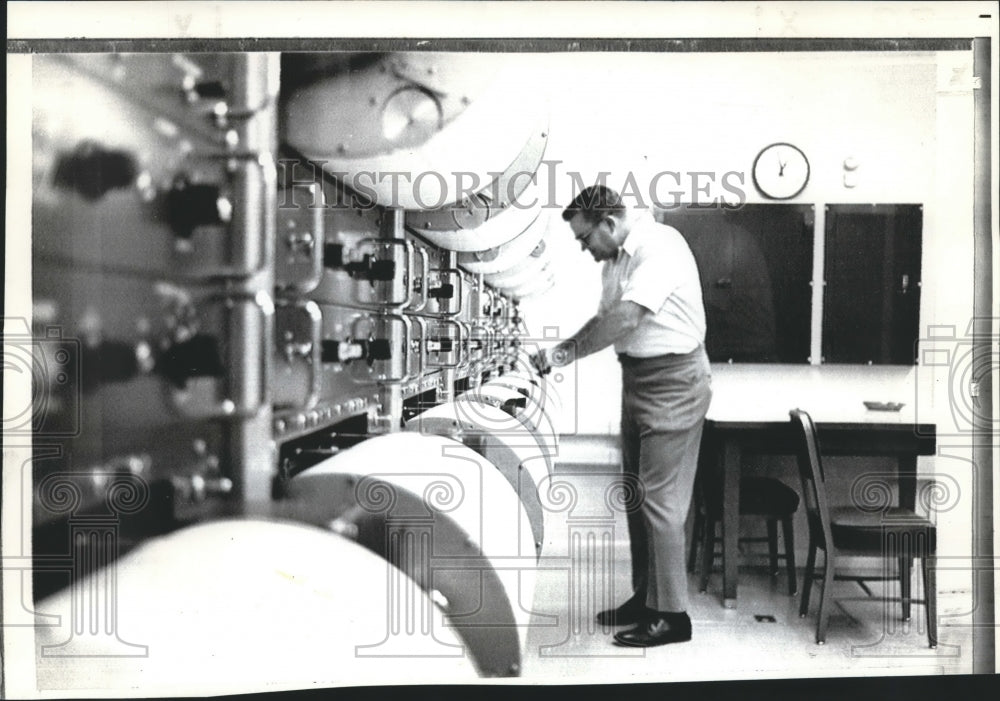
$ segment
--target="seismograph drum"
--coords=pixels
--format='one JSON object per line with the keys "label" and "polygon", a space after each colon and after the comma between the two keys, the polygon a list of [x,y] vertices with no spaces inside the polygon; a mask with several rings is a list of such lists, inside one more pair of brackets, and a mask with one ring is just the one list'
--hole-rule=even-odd
{"label": "seismograph drum", "polygon": [[518,675],[534,587],[536,552],[530,521],[515,491],[490,462],[460,442],[442,436],[403,432],[371,438],[300,473],[289,482],[289,509],[308,522],[322,522],[347,535],[403,570],[444,609],[450,628],[458,633],[482,676],[513,676]]}
{"label": "seismograph drum", "polygon": [[[37,604],[37,612],[61,617],[58,625],[37,627],[37,670],[39,689],[96,690],[107,696],[216,694],[338,685],[474,681],[477,673],[456,631],[446,626],[440,608],[405,574],[365,548],[338,535],[300,523],[258,519],[212,521],[151,540],[118,561]],[[402,641],[390,633],[399,623],[391,618],[400,605],[400,592],[415,595],[403,627],[415,632]]]}

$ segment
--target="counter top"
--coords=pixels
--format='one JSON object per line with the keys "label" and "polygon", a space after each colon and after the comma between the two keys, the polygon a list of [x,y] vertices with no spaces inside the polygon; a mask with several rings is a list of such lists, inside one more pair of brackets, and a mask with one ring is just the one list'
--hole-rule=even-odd
{"label": "counter top", "polygon": [[[915,366],[801,365],[765,364],[720,364],[712,364],[712,382],[713,396],[707,418],[714,421],[788,421],[788,411],[794,408],[804,409],[818,422],[913,424],[918,422]],[[865,407],[864,401],[903,403],[900,411],[876,411]]]}

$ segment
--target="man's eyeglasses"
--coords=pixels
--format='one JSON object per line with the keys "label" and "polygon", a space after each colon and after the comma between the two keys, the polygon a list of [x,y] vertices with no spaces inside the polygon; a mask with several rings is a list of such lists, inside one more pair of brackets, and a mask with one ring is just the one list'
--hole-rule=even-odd
{"label": "man's eyeglasses", "polygon": [[600,226],[604,220],[602,219],[590,228],[585,234],[579,235],[575,237],[577,241],[582,244],[587,244],[588,240],[593,234]]}

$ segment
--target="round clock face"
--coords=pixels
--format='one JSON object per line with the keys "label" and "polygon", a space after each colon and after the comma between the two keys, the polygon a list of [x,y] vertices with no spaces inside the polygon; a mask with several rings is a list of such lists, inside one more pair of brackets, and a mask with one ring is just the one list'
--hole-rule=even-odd
{"label": "round clock face", "polygon": [[755,186],[765,196],[772,199],[789,199],[799,194],[807,184],[810,172],[808,160],[802,151],[789,143],[775,143],[764,148],[755,159],[752,173]]}

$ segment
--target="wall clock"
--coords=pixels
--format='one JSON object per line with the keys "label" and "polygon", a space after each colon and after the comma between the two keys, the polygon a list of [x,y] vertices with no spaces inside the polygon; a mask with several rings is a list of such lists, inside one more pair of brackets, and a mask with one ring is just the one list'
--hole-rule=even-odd
{"label": "wall clock", "polygon": [[810,169],[808,160],[803,152],[792,144],[782,142],[772,144],[761,150],[754,162],[752,172],[754,184],[758,191],[767,198],[779,200],[790,199],[799,194],[805,187],[809,179]]}

